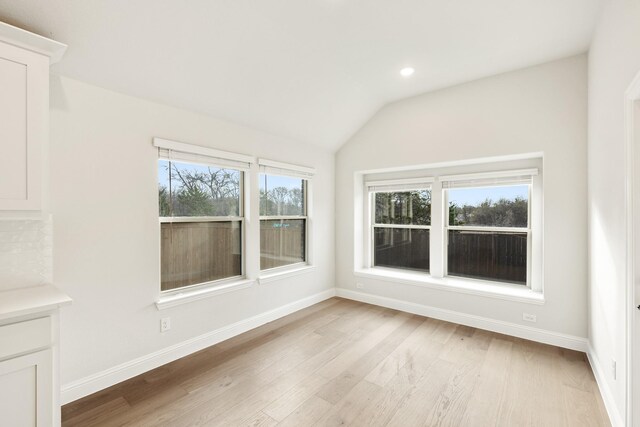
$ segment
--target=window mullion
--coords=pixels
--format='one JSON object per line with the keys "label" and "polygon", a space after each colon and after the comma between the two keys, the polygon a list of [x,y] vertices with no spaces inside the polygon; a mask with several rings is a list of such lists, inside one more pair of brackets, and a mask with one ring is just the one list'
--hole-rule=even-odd
{"label": "window mullion", "polygon": [[369,268],[375,265],[374,253],[375,247],[375,228],[370,224],[375,222],[375,194],[368,192],[365,187],[365,192],[366,206],[365,210],[367,217],[365,221],[366,225],[365,238],[367,242],[364,249],[366,256],[365,267]]}
{"label": "window mullion", "polygon": [[444,211],[444,198],[441,181],[437,180],[432,184],[431,201],[431,219],[430,246],[430,272],[433,277],[440,278],[444,277],[444,256],[443,252],[444,242],[444,228],[445,224]]}
{"label": "window mullion", "polygon": [[408,229],[431,229],[431,225],[406,224],[384,224],[377,223],[373,224],[374,229],[375,228],[387,228]]}
{"label": "window mullion", "polygon": [[159,217],[160,223],[177,223],[200,222],[230,222],[241,221],[246,217],[242,216],[228,216],[224,217],[220,216],[221,217]]}
{"label": "window mullion", "polygon": [[244,234],[244,243],[246,250],[244,269],[245,277],[252,280],[256,279],[259,275],[260,249],[259,244],[260,224],[257,219],[259,216],[259,205],[260,203],[258,165],[252,164],[249,171],[244,175],[244,213],[245,217]]}
{"label": "window mullion", "polygon": [[259,220],[292,220],[303,219],[307,219],[307,216],[289,215],[272,215],[268,216],[260,216]]}
{"label": "window mullion", "polygon": [[478,232],[494,232],[525,233],[530,231],[530,228],[524,227],[502,227],[480,226],[447,226],[448,230],[473,231]]}

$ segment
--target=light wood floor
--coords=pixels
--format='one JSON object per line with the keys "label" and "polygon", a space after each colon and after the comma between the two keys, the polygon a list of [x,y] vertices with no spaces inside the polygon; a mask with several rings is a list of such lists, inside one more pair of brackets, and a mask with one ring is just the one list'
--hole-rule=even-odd
{"label": "light wood floor", "polygon": [[609,425],[600,395],[584,354],[445,322],[351,301],[334,298],[311,307],[72,403],[63,407],[63,426],[183,426],[204,425],[237,426],[379,426],[600,426]]}

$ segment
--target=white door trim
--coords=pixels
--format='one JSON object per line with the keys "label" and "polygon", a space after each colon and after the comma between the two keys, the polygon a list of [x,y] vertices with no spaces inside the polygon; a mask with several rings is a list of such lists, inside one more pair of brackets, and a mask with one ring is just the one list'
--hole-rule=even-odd
{"label": "white door trim", "polygon": [[[636,129],[638,118],[635,113],[635,104],[640,101],[640,71],[633,80],[625,93],[625,137],[626,179],[626,225],[627,237],[626,260],[626,277],[627,287],[626,291],[627,341],[627,357],[626,366],[627,370],[626,387],[626,426],[640,426],[640,420],[636,419],[634,425],[634,416],[640,419],[640,413],[634,413],[634,401],[633,396],[640,395],[640,340],[632,338],[638,335],[640,331],[635,330],[636,318],[640,312],[636,309],[636,305],[640,304],[640,295],[636,295],[635,286],[635,278],[636,270],[635,265],[636,251],[640,246],[640,242],[636,241],[636,224],[634,224],[634,214],[640,215],[640,211],[634,205],[640,201],[636,199],[635,194],[640,188],[636,188],[636,177],[640,170],[640,161],[636,161],[636,139],[640,137]],[[638,361],[633,357],[638,355]]]}

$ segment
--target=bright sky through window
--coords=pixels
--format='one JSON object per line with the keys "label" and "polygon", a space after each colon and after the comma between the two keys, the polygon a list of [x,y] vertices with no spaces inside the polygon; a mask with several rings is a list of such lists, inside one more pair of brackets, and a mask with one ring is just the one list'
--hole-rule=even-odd
{"label": "bright sky through window", "polygon": [[265,181],[270,189],[278,187],[283,187],[289,189],[300,188],[300,182],[301,182],[299,178],[294,178],[285,176],[271,175],[261,174],[260,179],[260,189],[265,191]]}
{"label": "bright sky through window", "polygon": [[528,198],[528,185],[511,185],[513,186],[490,187],[489,192],[487,187],[467,188],[462,188],[449,191],[449,201],[455,203],[460,206],[466,205],[470,205],[474,206],[485,201],[490,193],[491,201],[496,202],[500,199],[515,200],[513,199],[519,198],[527,200]]}

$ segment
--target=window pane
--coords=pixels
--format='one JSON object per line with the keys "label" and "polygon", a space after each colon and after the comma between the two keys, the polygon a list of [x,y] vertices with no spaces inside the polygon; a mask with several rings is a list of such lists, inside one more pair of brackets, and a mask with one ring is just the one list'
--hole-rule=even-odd
{"label": "window pane", "polygon": [[262,270],[268,269],[305,261],[305,235],[306,219],[297,219],[293,220],[260,220],[261,230],[260,240],[261,252],[261,257],[260,264]]}
{"label": "window pane", "polygon": [[305,180],[300,178],[279,176],[275,175],[260,174],[260,215],[265,216],[296,215],[305,216]]}
{"label": "window pane", "polygon": [[449,224],[456,226],[481,226],[504,227],[528,227],[528,209],[529,185],[512,185],[510,186],[466,188],[462,189],[448,189],[449,209]]}
{"label": "window pane", "polygon": [[375,193],[375,222],[378,224],[400,224],[431,225],[431,190],[417,190],[419,191],[395,192],[379,192]]}
{"label": "window pane", "polygon": [[241,172],[233,169],[226,169],[209,166],[159,160],[158,168],[159,186],[159,208],[161,217],[217,216],[240,216],[240,188]]}
{"label": "window pane", "polygon": [[374,266],[391,267],[429,272],[429,229],[386,228],[374,227]]}
{"label": "window pane", "polygon": [[219,222],[161,223],[161,290],[164,291],[190,285],[202,283],[241,275],[241,221],[227,221]]}
{"label": "window pane", "polygon": [[527,269],[527,232],[492,232],[448,230],[448,274],[452,276],[459,276],[526,285]]}

